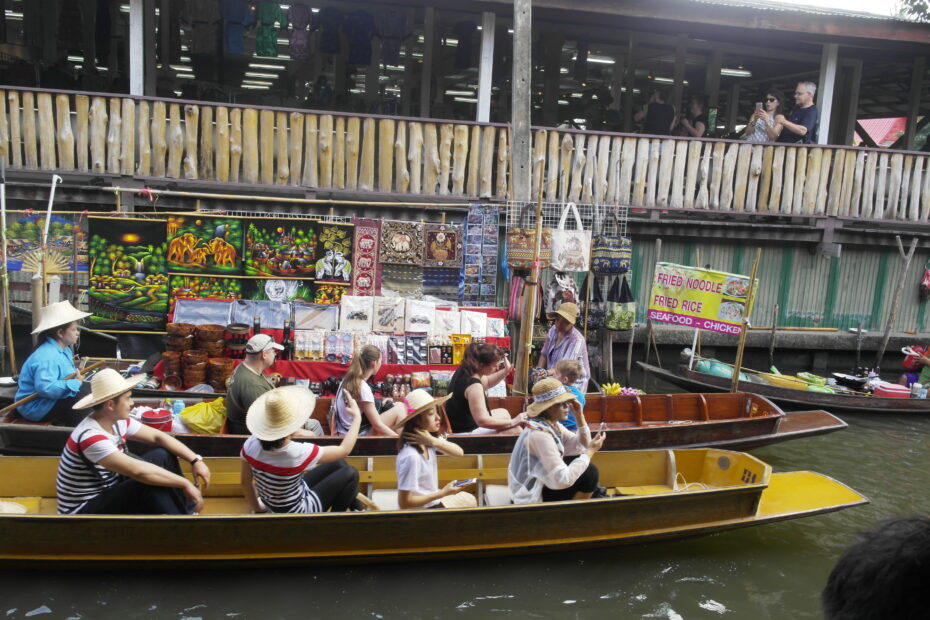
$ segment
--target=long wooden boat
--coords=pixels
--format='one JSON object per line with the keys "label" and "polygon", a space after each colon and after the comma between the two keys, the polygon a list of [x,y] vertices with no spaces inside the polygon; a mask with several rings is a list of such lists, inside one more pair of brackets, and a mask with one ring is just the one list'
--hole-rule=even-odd
{"label": "long wooden boat", "polygon": [[[855,394],[851,391],[834,394],[810,391],[752,381],[740,380],[738,389],[742,392],[762,396],[780,405],[786,409],[800,409],[823,408],[832,412],[897,413],[930,414],[930,399],[892,398]],[[690,370],[684,365],[680,365],[673,370],[663,369],[641,362],[637,362],[644,371],[667,382],[692,392],[729,392],[731,379]]]}
{"label": "long wooden boat", "polygon": [[[747,449],[782,441],[836,431],[847,427],[843,421],[821,410],[787,415],[765,398],[747,394],[653,394],[637,396],[612,396],[592,395],[587,401],[585,415],[593,430],[606,430],[605,450],[618,450],[679,447],[719,447]],[[71,432],[69,428],[24,423],[9,416],[6,422],[0,424],[0,453],[6,454],[58,456]],[[205,456],[236,456],[246,437],[241,435],[177,434],[178,438],[196,452]],[[468,454],[511,453],[518,431],[503,433],[474,435],[456,435],[455,440]],[[396,454],[396,439],[381,437],[363,437],[356,442],[355,455]],[[526,403],[523,397],[490,398],[491,408],[503,407],[513,415],[525,410]],[[330,398],[319,398],[313,416],[326,427],[326,416],[330,406]],[[319,445],[334,445],[341,441],[340,437],[325,436],[312,440]]]}
{"label": "long wooden boat", "polygon": [[[478,478],[479,507],[456,509],[389,510],[298,515],[250,515],[239,486],[239,460],[234,458],[208,459],[213,479],[206,495],[204,513],[197,516],[57,516],[54,483],[59,459],[48,457],[0,457],[0,500],[14,502],[25,508],[25,514],[0,514],[0,564],[18,567],[43,566],[160,568],[265,563],[361,563],[443,559],[452,557],[518,555],[618,545],[705,534],[829,512],[867,503],[869,499],[837,481],[813,472],[773,473],[769,465],[747,454],[711,449],[598,453],[594,459],[609,494],[623,493],[603,499],[512,506],[506,486],[508,455],[474,455],[440,459],[439,484],[455,479]],[[396,485],[394,457],[350,458],[360,473],[360,489],[376,499],[390,497]]]}

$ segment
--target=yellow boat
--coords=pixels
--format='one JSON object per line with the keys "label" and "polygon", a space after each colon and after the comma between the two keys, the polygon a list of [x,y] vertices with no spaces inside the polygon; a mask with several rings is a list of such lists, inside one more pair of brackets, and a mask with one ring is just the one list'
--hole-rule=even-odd
{"label": "yellow boat", "polygon": [[0,514],[0,564],[7,566],[124,566],[136,568],[267,563],[354,563],[525,554],[636,543],[696,535],[824,513],[867,503],[869,499],[829,477],[810,472],[772,473],[771,467],[749,454],[712,449],[599,452],[594,459],[612,498],[512,506],[506,486],[508,455],[473,455],[440,458],[440,485],[451,479],[477,478],[478,508],[396,511],[394,457],[349,458],[360,473],[360,488],[383,509],[360,512],[295,515],[250,515],[240,492],[238,458],[207,459],[213,475],[203,514],[191,516],[56,515],[55,484],[57,457],[0,457],[0,500],[21,507],[22,514]]}

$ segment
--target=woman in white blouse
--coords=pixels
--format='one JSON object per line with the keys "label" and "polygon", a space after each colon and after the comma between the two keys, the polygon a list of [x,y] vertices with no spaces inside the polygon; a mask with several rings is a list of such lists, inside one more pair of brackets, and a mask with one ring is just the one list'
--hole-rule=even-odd
{"label": "woman in white blouse", "polygon": [[744,131],[744,136],[748,141],[760,143],[774,141],[781,132],[783,126],[775,121],[776,117],[783,114],[783,95],[774,88],[767,91],[761,107],[757,107],[747,122]]}
{"label": "woman in white blouse", "polygon": [[[590,498],[598,487],[599,472],[591,462],[592,456],[602,447],[605,436],[603,432],[592,438],[581,407],[573,394],[555,378],[546,378],[536,383],[532,390],[534,401],[527,409],[529,419],[514,447],[508,470],[508,482],[514,504],[522,504]],[[578,423],[578,431],[568,431],[560,422],[567,418],[570,406]],[[565,455],[580,454],[566,464]]]}

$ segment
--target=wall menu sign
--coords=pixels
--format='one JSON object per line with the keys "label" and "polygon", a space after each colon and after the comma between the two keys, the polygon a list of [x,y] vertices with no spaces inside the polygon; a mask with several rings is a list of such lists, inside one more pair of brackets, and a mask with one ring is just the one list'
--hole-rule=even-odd
{"label": "wall menu sign", "polygon": [[656,264],[647,318],[654,321],[669,323],[727,334],[740,335],[744,319],[751,311],[751,302],[748,298],[749,290],[749,277],[741,275],[662,262]]}

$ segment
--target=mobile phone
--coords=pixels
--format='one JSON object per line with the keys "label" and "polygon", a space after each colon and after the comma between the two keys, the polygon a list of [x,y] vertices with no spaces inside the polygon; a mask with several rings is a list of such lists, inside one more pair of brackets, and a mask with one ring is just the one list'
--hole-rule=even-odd
{"label": "mobile phone", "polygon": [[755,105],[756,110],[764,108],[763,107],[763,103],[761,102],[756,102]]}
{"label": "mobile phone", "polygon": [[470,478],[472,479],[461,480],[463,481],[458,481],[453,484],[454,487],[462,487],[467,486],[473,484],[477,482],[477,478]]}

